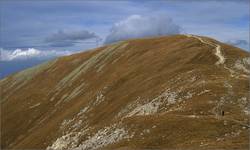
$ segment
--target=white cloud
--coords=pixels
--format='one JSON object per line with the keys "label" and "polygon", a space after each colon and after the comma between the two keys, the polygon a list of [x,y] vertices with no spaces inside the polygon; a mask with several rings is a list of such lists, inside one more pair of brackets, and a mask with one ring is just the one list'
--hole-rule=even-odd
{"label": "white cloud", "polygon": [[105,43],[112,43],[117,41],[124,40],[132,38],[137,38],[155,36],[167,35],[180,33],[180,26],[176,25],[172,20],[172,19],[165,16],[160,15],[158,16],[149,16],[151,17],[145,16],[137,15],[134,15],[130,16],[126,19],[114,24],[109,35],[105,38]]}
{"label": "white cloud", "polygon": [[0,49],[1,51],[1,55],[0,60],[3,61],[21,60],[34,59],[32,58],[41,59],[45,59],[59,56],[68,55],[69,55],[75,52],[71,51],[65,51],[47,50],[40,50],[32,48],[27,48],[29,49],[23,49],[9,50]]}

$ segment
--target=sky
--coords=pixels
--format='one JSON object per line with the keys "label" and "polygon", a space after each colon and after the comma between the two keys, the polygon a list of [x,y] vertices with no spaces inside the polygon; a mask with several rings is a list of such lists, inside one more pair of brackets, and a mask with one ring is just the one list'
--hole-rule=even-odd
{"label": "sky", "polygon": [[137,1],[121,0],[117,1],[113,0],[94,1],[66,0],[50,0],[41,1],[21,0],[17,1],[13,0],[1,0],[0,4],[0,45],[1,55],[0,60],[1,78],[14,72],[27,68],[56,57],[67,55],[88,50],[92,48],[126,39],[177,34],[193,34],[207,36],[214,38],[218,40],[244,49],[249,51],[249,0],[145,0]]}

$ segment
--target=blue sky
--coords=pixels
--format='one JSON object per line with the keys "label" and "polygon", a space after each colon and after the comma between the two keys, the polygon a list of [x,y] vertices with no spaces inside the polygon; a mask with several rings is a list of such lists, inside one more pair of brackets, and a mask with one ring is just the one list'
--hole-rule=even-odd
{"label": "blue sky", "polygon": [[[102,1],[66,1],[68,0],[60,1],[37,1],[25,0],[27,1],[0,0],[1,32],[0,44],[1,52],[1,66],[10,67],[4,63],[12,64],[12,72],[26,68],[24,67],[15,67],[22,63],[26,63],[30,60],[40,62],[62,55],[66,55],[96,47],[98,40],[99,45],[113,42],[130,38],[134,38],[161,35],[189,33],[212,37],[221,41],[229,43],[247,50],[249,49],[249,0],[161,0],[127,1],[123,0],[119,1],[110,0]],[[3,75],[11,73],[9,71]]]}

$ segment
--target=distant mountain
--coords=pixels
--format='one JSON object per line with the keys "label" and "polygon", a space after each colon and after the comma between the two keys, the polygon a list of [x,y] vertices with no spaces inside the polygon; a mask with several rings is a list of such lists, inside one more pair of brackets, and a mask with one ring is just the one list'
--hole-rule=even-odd
{"label": "distant mountain", "polygon": [[33,59],[29,59],[27,60],[23,60],[7,61],[0,61],[0,66],[1,70],[0,79],[1,79],[8,76],[9,75],[17,72],[34,66],[42,63],[48,61],[48,59],[43,60]]}
{"label": "distant mountain", "polygon": [[102,47],[85,52],[58,58],[43,64],[17,73],[0,80],[1,89],[1,147],[11,149],[46,149],[50,150],[59,149],[117,149],[121,150],[146,149],[249,149],[249,84],[248,80],[250,72],[250,54],[238,48],[222,43],[211,38],[191,35],[175,35],[163,37],[129,40]]}

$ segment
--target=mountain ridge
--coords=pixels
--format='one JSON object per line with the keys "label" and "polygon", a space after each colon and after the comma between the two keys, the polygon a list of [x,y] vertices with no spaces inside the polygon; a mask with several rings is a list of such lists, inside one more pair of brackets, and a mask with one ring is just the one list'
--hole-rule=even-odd
{"label": "mountain ridge", "polygon": [[[231,146],[238,148],[247,148],[249,139],[247,131],[248,125],[249,86],[248,82],[250,63],[249,54],[237,48],[219,42],[210,38],[192,35],[175,35],[164,37],[129,40],[116,43],[85,52],[55,59],[49,62],[12,75],[0,80],[2,91],[1,127],[3,132],[1,138],[3,148],[36,148],[59,149],[95,149],[103,148],[112,149],[122,147],[130,149],[142,148],[195,148],[231,148]],[[222,109],[225,113],[226,118],[221,116]],[[195,129],[195,132],[189,132]]]}

